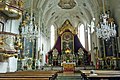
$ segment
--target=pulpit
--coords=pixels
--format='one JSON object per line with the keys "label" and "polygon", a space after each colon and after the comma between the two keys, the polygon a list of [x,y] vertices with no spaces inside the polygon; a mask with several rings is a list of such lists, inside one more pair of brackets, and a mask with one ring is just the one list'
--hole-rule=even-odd
{"label": "pulpit", "polygon": [[61,63],[61,66],[63,66],[63,72],[72,72],[73,73],[75,69],[76,64],[74,63]]}

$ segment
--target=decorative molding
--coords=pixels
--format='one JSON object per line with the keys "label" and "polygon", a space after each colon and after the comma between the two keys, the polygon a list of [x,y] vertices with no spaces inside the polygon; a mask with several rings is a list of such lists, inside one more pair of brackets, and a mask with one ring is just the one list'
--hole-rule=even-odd
{"label": "decorative molding", "polygon": [[17,0],[2,0],[4,1],[0,1],[0,10],[2,14],[3,12],[4,16],[5,14],[7,18],[10,19],[19,19],[21,17],[23,10],[23,1],[21,0],[15,1]]}
{"label": "decorative molding", "polygon": [[70,31],[74,34],[77,34],[76,28],[72,26],[72,25],[69,20],[66,20],[62,26],[62,27],[58,29],[58,34],[61,35],[65,30],[69,30]]}
{"label": "decorative molding", "polygon": [[63,9],[71,9],[75,7],[76,6],[76,2],[73,0],[60,0],[60,3],[59,1],[58,6],[62,8]]}

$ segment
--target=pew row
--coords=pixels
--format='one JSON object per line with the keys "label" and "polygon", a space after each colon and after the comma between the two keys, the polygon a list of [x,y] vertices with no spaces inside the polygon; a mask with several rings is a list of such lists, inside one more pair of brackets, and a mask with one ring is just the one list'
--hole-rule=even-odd
{"label": "pew row", "polygon": [[5,73],[0,73],[0,80],[8,80],[9,77],[9,80],[33,80],[31,79],[36,80],[55,80],[58,74],[57,75],[57,71],[19,71],[15,72],[11,72]]}
{"label": "pew row", "polygon": [[81,70],[81,75],[84,79],[89,80],[99,80],[103,79],[108,80],[119,80],[120,78],[120,71],[110,70],[94,70],[94,74],[89,73],[92,71],[90,70]]}
{"label": "pew row", "polygon": [[50,80],[47,78],[0,78],[0,80]]}

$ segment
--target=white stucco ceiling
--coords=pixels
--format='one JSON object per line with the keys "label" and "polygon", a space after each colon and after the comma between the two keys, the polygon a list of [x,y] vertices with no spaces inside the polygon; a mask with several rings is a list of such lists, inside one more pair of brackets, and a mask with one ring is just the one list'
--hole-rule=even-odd
{"label": "white stucco ceiling", "polygon": [[[74,8],[70,9],[62,9],[62,8],[58,6],[58,4],[60,0],[33,0],[34,4],[34,11],[36,14],[37,18],[41,18],[39,19],[38,20],[42,19],[41,20],[41,22],[47,27],[53,24],[56,24],[57,27],[61,27],[61,26],[67,18],[68,19],[69,19],[73,26],[76,27],[78,27],[76,26],[80,23],[85,23],[83,24],[87,23],[89,24],[93,17],[95,17],[97,22],[98,18],[99,20],[100,11],[102,11],[102,6],[103,8],[102,1],[103,0],[73,0],[76,2],[76,6]],[[116,6],[117,8],[118,6],[114,4],[115,3],[117,4],[117,1],[119,4],[120,0],[115,0],[116,1],[112,0],[105,0],[105,3],[106,9],[111,9],[112,12]],[[26,7],[31,5],[29,5],[31,1],[32,0],[25,0],[27,6],[24,8],[28,8]],[[111,6],[109,5],[113,4],[115,5]],[[120,12],[120,10],[115,10],[118,11]],[[63,0],[66,1],[68,0]]]}
{"label": "white stucco ceiling", "polygon": [[63,24],[66,19],[69,19],[71,21],[72,25],[76,27],[78,24],[78,23],[83,22],[84,24],[87,20],[88,23],[93,16],[94,18],[94,14],[93,11],[95,10],[92,10],[94,6],[91,8],[92,4],[90,4],[92,0],[91,1],[89,0],[75,0],[76,4],[76,6],[72,9],[62,9],[62,8],[58,6],[58,4],[60,0],[42,0],[41,3],[43,3],[42,6],[37,6],[40,7],[41,7],[41,8],[43,12],[43,16],[42,18],[46,26],[50,25],[48,24],[52,24],[56,23],[58,26],[59,27]]}

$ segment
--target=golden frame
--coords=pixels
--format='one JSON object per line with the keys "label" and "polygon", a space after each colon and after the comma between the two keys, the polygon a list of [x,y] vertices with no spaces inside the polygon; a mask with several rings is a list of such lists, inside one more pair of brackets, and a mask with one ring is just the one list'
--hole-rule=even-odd
{"label": "golden frame", "polygon": [[58,35],[61,35],[64,31],[68,30],[74,34],[77,34],[77,31],[75,27],[73,27],[69,20],[66,20],[62,26],[62,28],[61,26],[58,30]]}

